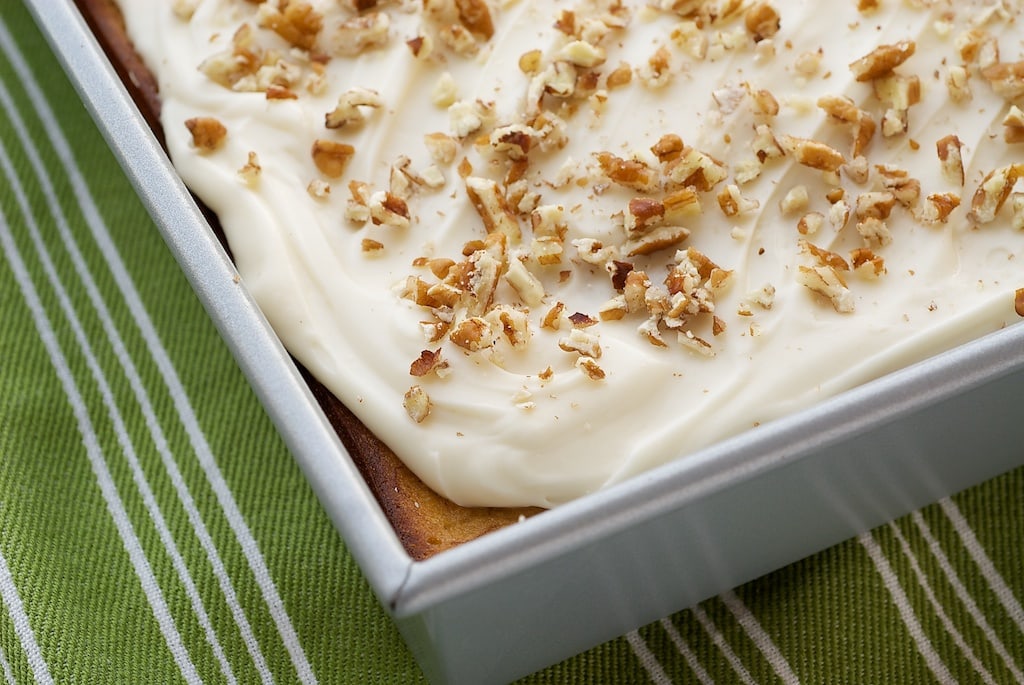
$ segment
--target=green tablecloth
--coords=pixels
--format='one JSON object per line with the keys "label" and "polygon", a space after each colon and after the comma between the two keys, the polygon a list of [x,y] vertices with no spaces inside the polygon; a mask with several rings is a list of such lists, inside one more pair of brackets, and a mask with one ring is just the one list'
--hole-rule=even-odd
{"label": "green tablecloth", "polygon": [[[4,683],[99,683],[238,682],[404,683],[422,681],[419,670],[267,419],[20,1],[0,0],[0,454],[0,679]],[[526,682],[633,683],[1024,683],[1024,470],[1020,469],[533,675]]]}

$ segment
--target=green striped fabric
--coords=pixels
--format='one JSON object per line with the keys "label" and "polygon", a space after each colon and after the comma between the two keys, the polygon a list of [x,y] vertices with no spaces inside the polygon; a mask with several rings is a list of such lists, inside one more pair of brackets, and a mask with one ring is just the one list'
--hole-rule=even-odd
{"label": "green striped fabric", "polygon": [[[416,683],[422,675],[254,397],[20,1],[0,0],[0,482],[0,683]],[[1024,683],[1024,469],[1020,469],[526,678],[527,683]]]}

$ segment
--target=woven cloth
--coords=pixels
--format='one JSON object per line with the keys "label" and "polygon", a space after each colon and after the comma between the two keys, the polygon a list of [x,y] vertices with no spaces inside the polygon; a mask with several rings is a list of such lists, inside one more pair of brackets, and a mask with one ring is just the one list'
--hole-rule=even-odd
{"label": "woven cloth", "polygon": [[[227,682],[416,683],[424,678],[270,423],[26,10],[18,0],[1,0],[0,5],[0,576],[0,683],[116,683]],[[527,683],[1024,683],[1024,470],[1019,469],[528,677]]]}

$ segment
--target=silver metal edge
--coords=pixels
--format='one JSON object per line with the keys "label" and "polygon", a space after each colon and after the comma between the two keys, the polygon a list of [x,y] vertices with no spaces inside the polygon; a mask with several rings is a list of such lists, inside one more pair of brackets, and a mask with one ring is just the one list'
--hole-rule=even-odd
{"label": "silver metal edge", "polygon": [[238,281],[238,275],[210,227],[180,179],[78,11],[70,0],[26,0],[28,7],[79,94],[159,228],[163,238],[312,487],[381,601],[390,607],[412,564],[371,492],[321,411],[295,366],[247,291]]}
{"label": "silver metal edge", "polygon": [[813,459],[823,448],[971,390],[1024,368],[1024,322],[1020,323],[835,396],[810,409],[764,425],[650,471],[602,493],[579,499],[512,527],[492,533],[473,544],[417,564],[397,601],[396,616],[411,615],[454,596],[526,570],[548,557],[562,555],[709,496],[724,487],[755,478],[800,459]]}
{"label": "silver metal edge", "polygon": [[[1023,463],[1024,426],[1012,412],[1024,393],[1024,324],[1019,324],[860,387],[802,413],[766,425],[623,484],[602,495],[582,499],[414,567],[395,609],[396,621],[430,677],[438,682],[497,683],[519,677],[825,548]],[[595,603],[608,607],[600,616],[592,614]],[[961,423],[974,412],[975,425]],[[758,499],[763,507],[747,507]]]}

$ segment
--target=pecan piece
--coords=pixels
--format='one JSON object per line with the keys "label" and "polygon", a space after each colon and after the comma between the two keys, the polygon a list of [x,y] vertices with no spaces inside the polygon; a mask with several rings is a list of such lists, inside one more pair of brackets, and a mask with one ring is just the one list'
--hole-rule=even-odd
{"label": "pecan piece", "polygon": [[317,139],[313,144],[311,154],[316,167],[326,176],[333,178],[337,178],[343,175],[345,168],[355,152],[354,148],[349,144],[328,140]]}
{"label": "pecan piece", "polygon": [[192,135],[193,145],[202,152],[211,152],[222,146],[227,136],[227,129],[218,119],[211,117],[196,117],[185,120],[185,125]]}
{"label": "pecan piece", "polygon": [[850,68],[858,82],[866,82],[889,74],[913,55],[916,50],[916,43],[911,40],[906,40],[893,44],[880,46],[863,57],[850,64]]}

